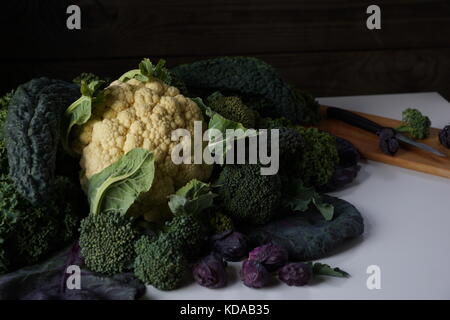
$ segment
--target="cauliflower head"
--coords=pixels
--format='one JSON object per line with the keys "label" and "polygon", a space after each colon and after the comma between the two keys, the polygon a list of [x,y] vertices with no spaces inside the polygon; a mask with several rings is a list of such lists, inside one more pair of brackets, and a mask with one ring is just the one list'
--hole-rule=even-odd
{"label": "cauliflower head", "polygon": [[[204,121],[201,110],[195,102],[181,94],[177,88],[170,86],[155,78],[145,82],[133,79],[124,82],[117,80],[110,84],[104,103],[94,109],[90,120],[75,130],[75,138],[72,145],[73,150],[81,155],[80,165],[82,170],[80,176],[81,184],[86,188],[88,180],[94,175],[113,163],[129,151],[135,148],[142,148],[153,152],[155,156],[155,163],[156,169],[154,182],[149,192],[140,195],[129,211],[132,216],[144,216],[147,221],[161,221],[168,217],[170,213],[167,203],[167,197],[192,179],[205,181],[211,176],[212,166],[204,164],[174,164],[171,158],[172,150],[180,141],[171,141],[171,132],[179,128],[187,129],[194,137],[194,121]],[[204,130],[208,127],[203,125]]]}

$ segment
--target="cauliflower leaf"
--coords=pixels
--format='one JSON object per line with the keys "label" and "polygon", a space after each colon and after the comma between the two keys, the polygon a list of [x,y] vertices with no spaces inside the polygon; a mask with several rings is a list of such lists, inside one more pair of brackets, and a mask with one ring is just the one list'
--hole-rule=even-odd
{"label": "cauliflower leaf", "polygon": [[90,204],[90,213],[95,214],[113,210],[118,212],[122,215],[125,215],[127,211],[141,193],[149,191],[152,185],[155,173],[154,155],[146,149],[137,148],[132,150],[123,156],[117,161],[100,172],[92,176],[89,181],[88,192],[88,196]]}

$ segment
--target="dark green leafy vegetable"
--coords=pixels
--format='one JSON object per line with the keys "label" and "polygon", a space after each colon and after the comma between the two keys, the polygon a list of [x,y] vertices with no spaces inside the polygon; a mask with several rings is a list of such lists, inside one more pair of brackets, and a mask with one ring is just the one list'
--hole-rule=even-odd
{"label": "dark green leafy vegetable", "polygon": [[12,90],[0,98],[0,174],[8,174],[9,170],[8,159],[6,145],[4,139],[4,128],[7,116],[9,103],[13,95],[14,91]]}
{"label": "dark green leafy vegetable", "polygon": [[80,234],[80,239],[81,255],[84,259],[86,265],[90,270],[108,275],[114,275],[129,270],[134,259],[134,244],[137,234],[133,226],[133,218],[128,217],[112,211],[108,211],[98,215],[90,214],[81,221]]}
{"label": "dark green leafy vegetable", "polygon": [[10,171],[10,175],[20,193],[31,202],[38,205],[42,202],[51,199],[55,192],[54,186],[56,158],[60,136],[60,130],[61,120],[65,109],[78,95],[78,86],[63,81],[44,78],[39,78],[30,81],[18,87],[10,101],[8,114],[5,127],[6,141]]}
{"label": "dark green leafy vegetable", "polygon": [[59,177],[54,181],[58,192],[54,194],[54,198],[38,206],[33,205],[18,192],[9,177],[1,175],[0,180],[0,274],[37,262],[62,246],[75,237],[79,221],[76,202],[78,189],[66,178]]}
{"label": "dark green leafy vegetable", "polygon": [[[306,107],[304,99],[298,99],[297,95],[290,85],[285,83],[273,67],[259,59],[247,57],[219,57],[212,59],[199,61],[189,64],[180,65],[172,69],[172,72],[178,75],[186,84],[189,90],[203,89],[216,90],[223,92],[235,92],[239,95],[260,97],[271,103],[272,111],[270,115],[261,114],[264,116],[283,116],[291,120],[295,123],[302,123],[305,119],[305,113],[308,113],[308,118],[312,118],[311,113],[311,109],[305,112]],[[256,110],[260,112],[263,110]]]}
{"label": "dark green leafy vegetable", "polygon": [[[9,274],[0,277],[0,300],[81,300],[131,300],[141,298],[145,293],[146,289],[145,285],[130,273],[119,274],[112,277],[104,277],[104,275],[94,273],[84,268],[82,259],[79,254],[80,249],[77,243],[68,247],[40,264],[26,267]],[[67,267],[71,265],[77,265],[81,267],[81,289],[68,289],[66,283],[70,274],[67,273]]]}
{"label": "dark green leafy vegetable", "polygon": [[256,227],[246,226],[241,226],[243,230],[248,236],[253,246],[261,245],[271,242],[278,244],[284,247],[288,250],[290,258],[297,261],[304,261],[313,260],[324,256],[338,246],[347,239],[361,235],[364,230],[364,226],[362,217],[358,210],[351,204],[343,200],[327,196],[323,196],[325,202],[329,203],[334,206],[334,215],[333,220],[329,221],[324,220],[321,214],[313,208],[303,213],[294,214],[271,222],[263,226]]}
{"label": "dark green leafy vegetable", "polygon": [[117,161],[91,177],[88,187],[88,196],[90,204],[90,213],[97,214],[111,210],[117,212],[122,215],[126,214],[129,208],[141,193],[150,190],[154,178],[155,170],[154,157],[152,153],[144,149],[137,148],[128,152]]}

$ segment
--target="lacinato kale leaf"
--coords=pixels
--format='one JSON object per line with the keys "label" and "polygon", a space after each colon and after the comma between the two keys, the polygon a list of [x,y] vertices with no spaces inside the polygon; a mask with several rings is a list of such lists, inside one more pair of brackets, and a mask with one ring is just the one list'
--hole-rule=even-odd
{"label": "lacinato kale leaf", "polygon": [[46,78],[38,78],[21,85],[16,90],[10,102],[5,128],[5,138],[11,177],[20,193],[33,204],[38,204],[49,200],[55,192],[54,187],[56,157],[60,136],[61,117],[68,105],[77,98],[79,90],[77,85],[58,80],[54,80]]}
{"label": "lacinato kale leaf", "polygon": [[340,199],[323,195],[324,201],[334,206],[334,218],[330,221],[326,221],[317,209],[311,208],[306,212],[294,214],[271,222],[265,225],[256,227],[246,226],[240,226],[248,236],[253,246],[257,246],[272,242],[280,245],[288,249],[290,260],[306,261],[318,259],[330,252],[348,239],[356,237],[362,234],[364,230],[363,218],[357,209],[349,203]]}
{"label": "lacinato kale leaf", "polygon": [[181,78],[185,83],[189,91],[204,90],[227,92],[233,92],[243,96],[254,96],[264,98],[271,107],[268,114],[262,114],[265,116],[285,117],[298,124],[316,118],[310,113],[318,113],[318,107],[315,111],[307,105],[307,101],[303,98],[299,100],[298,96],[291,86],[284,82],[277,72],[272,66],[257,58],[245,57],[219,57],[211,59],[198,61],[190,64],[181,65],[171,69],[173,73]]}

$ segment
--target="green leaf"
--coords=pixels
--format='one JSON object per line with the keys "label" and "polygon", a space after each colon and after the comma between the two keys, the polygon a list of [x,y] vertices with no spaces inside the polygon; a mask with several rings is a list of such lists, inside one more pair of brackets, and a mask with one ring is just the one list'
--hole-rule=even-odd
{"label": "green leaf", "polygon": [[350,275],[346,272],[337,267],[333,268],[329,265],[316,262],[312,266],[312,270],[314,275],[320,275],[338,277],[348,278]]}
{"label": "green leaf", "polygon": [[123,74],[118,80],[122,82],[125,82],[136,77],[136,76],[141,75],[141,71],[138,69],[133,69]]}
{"label": "green leaf", "polygon": [[153,182],[155,171],[154,157],[153,153],[143,149],[137,148],[128,152],[117,161],[91,177],[88,188],[88,197],[90,204],[90,212],[93,214],[98,214],[105,211],[114,210],[123,215],[127,212],[130,207],[141,193],[149,191]]}
{"label": "green leaf", "polygon": [[64,113],[63,118],[63,133],[61,138],[62,146],[68,154],[75,156],[74,152],[71,150],[69,140],[71,131],[75,125],[81,125],[87,122],[91,117],[93,108],[98,105],[104,102],[104,100],[108,92],[107,89],[99,91],[96,97],[94,95],[99,88],[104,84],[104,81],[99,81],[95,80],[88,84],[84,81],[81,82],[80,91],[83,95],[69,106]]}
{"label": "green leaf", "polygon": [[317,209],[322,215],[326,221],[332,220],[334,213],[334,208],[331,204],[323,202],[321,195],[315,191],[314,187],[306,187],[300,179],[292,179],[291,186],[287,189],[288,191],[283,200],[284,206],[294,211],[304,212],[309,209],[311,202]]}
{"label": "green leaf", "polygon": [[195,179],[193,179],[184,186],[177,191],[176,194],[170,196],[168,205],[172,213],[175,215],[185,214],[190,215],[195,215],[199,214],[205,210],[213,205],[213,200],[216,195],[211,192],[210,185]]}
{"label": "green leaf", "polygon": [[[201,98],[197,97],[192,99],[206,115],[210,118],[208,126],[208,129],[215,129],[219,130],[222,134],[222,139],[217,139],[213,136],[213,132],[209,130],[208,143],[208,147],[211,152],[218,149],[222,148],[222,156],[221,163],[225,163],[225,158],[226,154],[232,147],[232,142],[248,137],[252,137],[257,135],[257,131],[249,131],[240,123],[227,119],[216,112],[206,105]],[[226,131],[230,129],[235,130],[241,130],[240,134],[231,136],[226,136]]]}
{"label": "green leaf", "polygon": [[152,77],[157,78],[166,84],[170,84],[170,72],[165,66],[166,61],[164,59],[160,59],[155,67],[149,58],[144,58],[139,64],[139,69],[134,69],[127,72],[122,75],[119,79],[120,81],[125,82],[133,78],[138,80],[142,82],[148,82]]}

